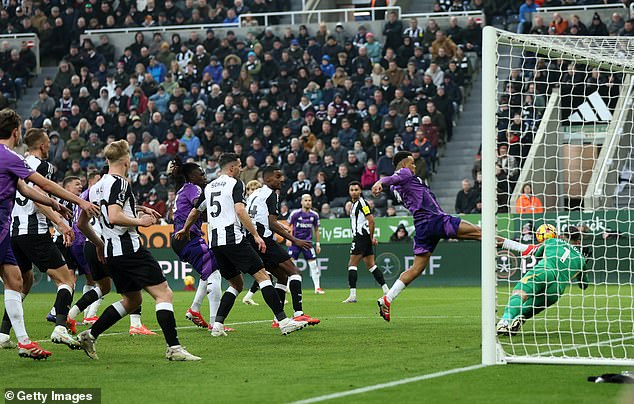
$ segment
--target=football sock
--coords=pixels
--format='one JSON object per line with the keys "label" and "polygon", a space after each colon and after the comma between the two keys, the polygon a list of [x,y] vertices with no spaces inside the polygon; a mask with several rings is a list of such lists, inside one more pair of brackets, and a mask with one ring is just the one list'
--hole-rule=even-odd
{"label": "football sock", "polygon": [[234,304],[236,298],[239,293],[236,289],[231,286],[229,286],[221,298],[220,302],[215,318],[215,322],[223,324],[230,311]]}
{"label": "football sock", "polygon": [[56,313],[56,325],[66,327],[68,313],[72,302],[72,289],[70,285],[63,284],[58,287],[57,292],[55,303],[54,305]]}
{"label": "football sock", "polygon": [[7,312],[5,308],[2,320],[0,324],[0,334],[4,334],[9,335],[12,327],[11,325],[11,321]]}
{"label": "football sock", "polygon": [[127,311],[123,305],[122,301],[118,301],[107,307],[99,318],[92,326],[89,331],[94,338],[98,338],[101,334],[111,327],[122,318],[127,315]]}
{"label": "football sock", "polygon": [[[82,295],[81,297],[70,310],[68,315],[71,319],[75,319],[79,313],[83,311],[94,303],[98,301],[102,296],[101,290],[97,285],[95,287]],[[88,314],[87,317],[91,317]],[[89,312],[90,315],[90,309]]]}
{"label": "football sock", "polygon": [[286,299],[285,297],[287,290],[287,286],[288,285],[277,282],[274,288],[282,304],[282,307],[284,307],[284,303]]}
{"label": "football sock", "polygon": [[519,315],[523,305],[521,295],[514,294],[509,298],[509,302],[505,308],[502,319],[509,321],[509,322],[518,315]]}
{"label": "football sock", "polygon": [[368,269],[371,272],[375,279],[378,284],[383,288],[384,284],[385,286],[386,284],[382,271],[378,269],[379,268],[375,265]]}
{"label": "football sock", "polygon": [[4,296],[5,309],[15,333],[18,342],[25,344],[29,343],[30,341],[26,331],[24,320],[24,314],[22,304],[22,297],[20,293],[13,290],[5,289]]}
{"label": "football sock", "polygon": [[177,334],[175,316],[174,318],[173,304],[166,302],[156,303],[156,315],[157,321],[160,327],[163,332],[166,343],[169,347],[180,345]]}
{"label": "football sock", "polygon": [[272,311],[276,318],[278,322],[283,320],[287,317],[283,310],[283,304],[275,290],[272,285],[271,281],[267,279],[267,280],[261,282],[259,285],[263,297],[266,303]]}
{"label": "football sock", "polygon": [[352,294],[352,289],[355,289],[355,296],[356,294],[356,287],[358,274],[357,273],[357,267],[355,266],[349,266],[348,271],[348,278],[349,286],[351,290],[351,296]]}
{"label": "football sock", "polygon": [[141,305],[136,309],[130,313],[130,326],[132,327],[136,327],[138,328],[142,326],[141,317],[141,313],[142,305]]}
{"label": "football sock", "polygon": [[252,297],[258,290],[259,288],[259,285],[257,281],[254,281],[249,291],[249,294],[250,292]]}
{"label": "football sock", "polygon": [[311,260],[307,262],[310,269],[310,275],[314,285],[315,290],[320,289],[320,272],[321,272],[317,264],[316,260]]}
{"label": "football sock", "polygon": [[303,315],[302,292],[302,278],[300,274],[296,274],[289,277],[289,287],[292,299],[293,306],[294,312],[294,316],[298,316]]}
{"label": "football sock", "polygon": [[387,299],[390,303],[405,289],[406,285],[399,279],[398,279],[389,290],[386,295]]}
{"label": "football sock", "polygon": [[207,294],[207,290],[208,280],[204,280],[200,279],[193,301],[191,305],[191,310],[195,312],[200,312],[200,307],[204,299]]}
{"label": "football sock", "polygon": [[221,282],[221,278],[220,271],[214,271],[208,279],[207,292],[207,297],[209,302],[210,318],[209,324],[214,324],[216,315],[222,295]]}
{"label": "football sock", "polygon": [[[92,285],[85,284],[83,287],[82,292],[82,296],[95,287]],[[84,318],[87,317],[88,317],[88,312],[87,308],[85,308],[81,311],[84,311]],[[74,320],[74,317],[73,318]]]}

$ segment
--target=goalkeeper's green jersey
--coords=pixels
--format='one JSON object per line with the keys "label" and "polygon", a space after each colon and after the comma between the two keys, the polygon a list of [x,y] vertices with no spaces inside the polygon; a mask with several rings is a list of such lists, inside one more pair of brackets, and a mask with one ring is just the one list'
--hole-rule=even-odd
{"label": "goalkeeper's green jersey", "polygon": [[534,255],[543,258],[536,267],[541,267],[546,270],[557,270],[557,282],[569,282],[573,280],[581,281],[585,282],[585,277],[583,273],[586,263],[583,255],[577,247],[562,239],[558,238],[552,238],[544,241],[538,248]]}

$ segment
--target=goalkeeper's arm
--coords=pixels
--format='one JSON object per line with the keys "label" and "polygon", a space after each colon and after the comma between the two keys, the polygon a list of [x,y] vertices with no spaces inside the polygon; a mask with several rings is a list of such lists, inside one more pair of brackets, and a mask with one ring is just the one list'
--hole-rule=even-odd
{"label": "goalkeeper's arm", "polygon": [[513,240],[507,239],[502,239],[504,240],[501,248],[504,249],[521,253],[522,256],[524,256],[532,254],[542,246],[538,247],[535,245],[531,245],[523,244],[519,242]]}

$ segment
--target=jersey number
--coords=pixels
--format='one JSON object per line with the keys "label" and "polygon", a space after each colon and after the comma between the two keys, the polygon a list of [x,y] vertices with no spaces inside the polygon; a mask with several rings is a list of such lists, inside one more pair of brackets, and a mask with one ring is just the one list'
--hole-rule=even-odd
{"label": "jersey number", "polygon": [[568,248],[564,248],[564,252],[560,259],[560,262],[564,263],[569,257],[570,255],[570,250]]}
{"label": "jersey number", "polygon": [[214,209],[216,210],[210,209],[210,213],[211,217],[215,217],[214,218],[219,216],[221,212],[221,205],[219,201],[213,199],[216,197],[220,196],[222,192],[211,192],[209,196],[209,200],[210,208],[216,208]]}

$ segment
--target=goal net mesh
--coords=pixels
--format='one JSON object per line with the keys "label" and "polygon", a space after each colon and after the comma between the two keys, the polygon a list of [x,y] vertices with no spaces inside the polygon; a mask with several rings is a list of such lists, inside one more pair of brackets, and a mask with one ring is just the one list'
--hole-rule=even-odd
{"label": "goal net mesh", "polygon": [[[497,337],[499,352],[506,360],[547,362],[570,358],[585,362],[634,360],[634,295],[633,282],[634,156],[632,144],[632,87],[634,67],[634,38],[519,35],[497,31],[496,66],[492,67],[497,73],[495,118],[497,154],[496,164],[497,202],[496,220],[498,234],[526,244],[537,244],[535,230],[543,223],[553,224],[559,235],[565,234],[569,226],[576,226],[582,234],[581,248],[585,255],[589,287],[583,291],[576,282],[560,283],[558,292],[540,292],[534,299],[534,311],[524,306],[521,311],[529,318],[516,335]],[[500,319],[518,282],[527,282],[540,259],[499,249],[496,270],[497,284],[496,321]]]}

